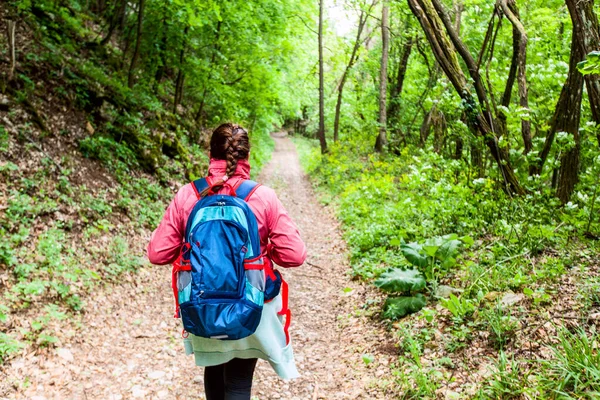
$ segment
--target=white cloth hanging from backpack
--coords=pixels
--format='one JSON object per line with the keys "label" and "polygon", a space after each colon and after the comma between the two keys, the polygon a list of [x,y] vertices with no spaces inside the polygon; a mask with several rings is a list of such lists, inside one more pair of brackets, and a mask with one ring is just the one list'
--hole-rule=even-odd
{"label": "white cloth hanging from backpack", "polygon": [[280,294],[270,302],[264,304],[261,320],[255,333],[245,338],[237,340],[223,340],[203,338],[190,334],[184,341],[186,355],[194,354],[196,365],[205,367],[223,364],[234,358],[259,358],[268,361],[279,377],[283,379],[292,379],[300,376],[295,365],[291,340],[286,346],[286,337],[282,317],[277,314],[282,308],[282,295]]}

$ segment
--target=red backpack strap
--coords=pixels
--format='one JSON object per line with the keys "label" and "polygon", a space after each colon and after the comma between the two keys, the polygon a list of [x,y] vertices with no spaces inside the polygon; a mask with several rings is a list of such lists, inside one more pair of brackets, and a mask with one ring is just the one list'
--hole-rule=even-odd
{"label": "red backpack strap", "polygon": [[189,263],[189,259],[185,260],[185,254],[189,251],[190,247],[189,243],[184,243],[182,247],[180,255],[177,259],[173,264],[172,273],[172,287],[175,300],[175,313],[174,318],[180,318],[179,308],[179,298],[177,284],[178,272],[183,271],[191,271],[191,266]]}
{"label": "red backpack strap", "polygon": [[277,314],[285,317],[284,331],[286,336],[286,344],[287,346],[290,342],[289,328],[291,323],[291,312],[288,306],[289,302],[289,290],[287,282],[281,277],[282,284],[281,287],[282,305],[282,309]]}

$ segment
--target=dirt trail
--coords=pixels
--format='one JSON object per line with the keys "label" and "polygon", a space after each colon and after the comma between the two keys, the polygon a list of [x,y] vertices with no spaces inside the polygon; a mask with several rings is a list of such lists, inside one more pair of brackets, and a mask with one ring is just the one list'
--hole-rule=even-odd
{"label": "dirt trail", "polygon": [[[348,268],[345,244],[341,238],[336,220],[318,203],[310,186],[300,168],[294,145],[284,134],[274,135],[276,146],[272,161],[266,166],[258,180],[276,190],[282,202],[298,225],[309,251],[307,262],[302,267],[283,271],[290,286],[290,306],[294,315],[291,330],[297,364],[302,378],[290,381],[279,380],[266,361],[259,360],[253,391],[253,399],[382,399],[396,397],[385,393],[387,382],[391,381],[389,367],[396,357],[393,343],[386,341],[383,326],[364,314],[363,307],[368,299],[377,299],[377,294],[369,287],[350,280],[347,274]],[[10,398],[45,399],[124,399],[128,398],[203,399],[203,369],[194,366],[192,357],[185,357],[180,339],[180,322],[172,318],[172,302],[169,267],[144,268],[123,285],[110,287],[99,292],[95,298],[88,300],[88,311],[72,343],[46,353],[34,353],[12,361],[8,368],[8,378],[14,383],[27,380]],[[362,355],[372,355],[374,361],[366,366]]]}

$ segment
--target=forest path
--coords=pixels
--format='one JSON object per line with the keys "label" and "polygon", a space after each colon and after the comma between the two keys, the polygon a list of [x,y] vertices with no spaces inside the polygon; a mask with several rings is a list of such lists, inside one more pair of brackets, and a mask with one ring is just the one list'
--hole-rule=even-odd
{"label": "forest path", "polygon": [[[369,299],[378,299],[378,293],[371,287],[351,280],[347,273],[348,269],[346,249],[335,219],[328,210],[319,204],[311,187],[301,170],[294,144],[283,134],[273,134],[276,145],[272,160],[264,169],[258,180],[274,189],[298,227],[308,248],[308,260],[302,267],[283,270],[284,275],[290,286],[290,307],[293,313],[291,332],[296,360],[301,378],[285,382],[278,378],[266,361],[259,360],[253,388],[253,399],[382,399],[391,397],[384,393],[391,363],[395,361],[395,349],[381,323],[365,315],[363,307]],[[15,398],[41,399],[124,399],[129,398],[156,399],[203,399],[203,369],[194,366],[193,358],[184,356],[180,336],[180,321],[172,318],[173,307],[170,289],[170,267],[144,268],[121,286],[109,286],[88,302],[88,311],[83,318],[83,325],[70,345],[42,354],[35,353],[14,361],[10,367],[12,379],[28,379],[29,385],[13,394]],[[374,360],[367,365],[363,360],[363,354]]]}

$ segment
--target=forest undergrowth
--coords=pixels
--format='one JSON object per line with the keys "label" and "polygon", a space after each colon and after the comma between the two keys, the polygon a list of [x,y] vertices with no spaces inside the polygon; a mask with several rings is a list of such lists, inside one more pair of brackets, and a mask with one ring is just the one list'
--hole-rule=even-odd
{"label": "forest undergrowth", "polygon": [[[304,167],[311,177],[323,203],[333,206],[342,222],[351,254],[352,276],[375,284],[391,294],[384,304],[366,304],[366,313],[389,320],[390,333],[396,337],[399,354],[391,379],[400,386],[405,398],[566,398],[596,398],[600,392],[599,344],[600,304],[600,243],[587,238],[584,232],[598,232],[600,227],[590,214],[590,204],[583,195],[561,209],[551,192],[533,191],[527,196],[512,198],[497,188],[492,178],[476,178],[460,160],[448,160],[431,151],[404,148],[400,156],[373,155],[361,142],[333,146],[325,157],[318,154],[318,142],[297,138],[296,142]],[[364,147],[363,156],[357,157],[353,153]]]}
{"label": "forest undergrowth", "polygon": [[[18,15],[14,41],[18,46],[17,63],[12,79],[8,80],[10,64],[0,62],[0,220],[0,369],[17,356],[31,356],[59,349],[77,338],[83,314],[94,305],[94,293],[114,285],[134,281],[136,272],[149,265],[144,256],[149,235],[161,219],[167,204],[181,184],[204,174],[208,165],[206,142],[209,129],[198,123],[179,105],[179,113],[172,110],[168,73],[158,91],[148,81],[131,88],[126,85],[121,67],[127,52],[120,51],[118,37],[104,47],[96,43],[102,27],[92,22],[94,17],[87,9],[54,2],[11,1],[0,5],[0,18],[3,22]],[[267,111],[254,117],[251,134],[253,174],[257,174],[269,157],[274,145],[269,136],[274,114]],[[10,382],[1,380],[0,396],[10,389]],[[8,55],[3,35],[0,39],[0,54]]]}

